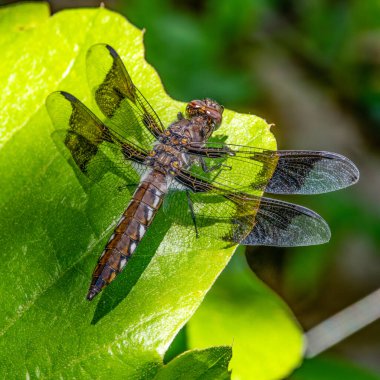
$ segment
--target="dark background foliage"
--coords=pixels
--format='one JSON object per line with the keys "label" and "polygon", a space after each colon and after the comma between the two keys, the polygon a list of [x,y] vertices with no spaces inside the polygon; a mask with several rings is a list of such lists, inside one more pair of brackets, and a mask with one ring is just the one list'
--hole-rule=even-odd
{"label": "dark background foliage", "polygon": [[[275,124],[273,128],[280,149],[314,149],[335,151],[348,156],[357,164],[361,172],[361,180],[355,187],[336,193],[310,197],[299,197],[294,200],[315,210],[327,219],[332,231],[332,238],[329,244],[316,247],[285,249],[263,247],[251,249],[246,253],[248,263],[257,274],[286,300],[302,325],[307,330],[338,311],[363,297],[380,286],[380,218],[379,214],[380,162],[379,152],[380,134],[380,4],[377,0],[356,1],[326,0],[288,1],[240,0],[177,1],[171,0],[117,0],[104,2],[106,6],[123,14],[138,27],[146,29],[145,39],[147,60],[157,69],[167,91],[174,98],[183,101],[206,96],[214,98],[229,108],[256,114]],[[329,350],[325,355],[344,358],[372,371],[380,373],[380,322],[377,321]],[[99,1],[50,1],[53,12],[68,7],[99,6]],[[0,1],[1,5],[11,1]]]}

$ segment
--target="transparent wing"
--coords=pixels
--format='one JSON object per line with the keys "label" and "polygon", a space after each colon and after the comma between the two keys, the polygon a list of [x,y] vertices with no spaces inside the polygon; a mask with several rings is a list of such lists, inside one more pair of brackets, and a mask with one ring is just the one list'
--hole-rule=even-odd
{"label": "transparent wing", "polygon": [[[179,189],[187,189],[191,192],[187,196],[184,191],[172,191],[167,201],[171,203],[165,210],[177,224],[190,227],[194,235],[198,231],[202,235],[234,244],[238,243],[248,245],[296,246],[322,244],[330,240],[330,230],[325,221],[317,214],[307,208],[289,203],[242,193],[226,191],[217,187],[203,179],[189,173],[184,173],[176,177]],[[193,207],[188,207],[190,202]]]}
{"label": "transparent wing", "polygon": [[[355,165],[347,158],[335,153],[320,151],[274,151],[251,147],[225,144],[216,142],[209,142],[204,146],[196,148],[195,144],[189,147],[189,153],[204,161],[208,167],[221,166],[218,170],[212,171],[207,177],[231,188],[248,191],[257,190],[277,194],[315,194],[328,192],[347,187],[357,182],[359,177],[359,172]],[[197,174],[201,173],[201,168],[193,168]]]}
{"label": "transparent wing", "polygon": [[304,207],[286,202],[265,198],[261,198],[259,209],[256,215],[254,229],[239,243],[243,245],[254,245],[277,246],[285,247],[300,246],[316,245],[325,243],[329,241],[331,236],[330,230],[327,224],[323,218],[313,211]]}
{"label": "transparent wing", "polygon": [[[228,246],[235,244],[242,240],[253,229],[255,218],[255,210],[258,206],[257,199],[241,199],[237,202],[229,198],[227,194],[218,193],[217,191],[212,191],[205,193],[190,193],[187,195],[182,191],[171,191],[167,196],[164,202],[164,209],[168,218],[178,225],[186,228],[187,234],[181,237],[182,240],[187,239],[192,240],[196,237],[222,241]],[[189,198],[192,206],[190,210],[189,203]]]}
{"label": "transparent wing", "polygon": [[139,91],[133,83],[121,59],[114,49],[110,46],[105,44],[98,44],[91,47],[87,54],[87,69],[88,81],[96,101],[101,111],[117,126],[119,134],[126,136],[139,146],[150,150],[154,141],[158,138],[159,134],[164,131],[164,127],[158,116],[148,102]]}
{"label": "transparent wing", "polygon": [[112,173],[114,177],[118,177],[121,181],[114,181],[105,185],[111,189],[116,189],[129,183],[138,183],[140,177],[145,170],[144,159],[148,153],[138,147],[101,122],[87,107],[71,94],[64,92],[54,92],[47,97],[46,107],[56,129],[52,137],[58,148],[73,167],[77,167],[90,181],[98,183],[108,174]]}

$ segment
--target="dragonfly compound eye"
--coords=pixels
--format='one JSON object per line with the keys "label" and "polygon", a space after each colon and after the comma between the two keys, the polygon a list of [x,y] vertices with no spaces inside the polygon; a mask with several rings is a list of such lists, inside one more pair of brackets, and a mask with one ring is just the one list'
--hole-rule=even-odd
{"label": "dragonfly compound eye", "polygon": [[222,122],[222,116],[224,108],[215,101],[211,99],[207,98],[202,100],[194,100],[190,102],[187,106],[186,111],[189,116],[200,116],[207,117],[208,124],[213,126],[216,130]]}

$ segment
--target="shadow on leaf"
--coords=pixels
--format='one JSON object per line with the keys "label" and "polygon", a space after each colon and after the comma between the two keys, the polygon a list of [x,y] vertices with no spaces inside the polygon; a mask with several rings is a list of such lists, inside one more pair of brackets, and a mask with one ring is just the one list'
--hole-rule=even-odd
{"label": "shadow on leaf", "polygon": [[95,325],[105,316],[114,309],[126,298],[149,264],[165,236],[170,227],[170,223],[165,219],[165,215],[163,212],[159,212],[151,226],[148,230],[131,259],[122,273],[108,286],[101,293],[99,302],[97,304],[91,324]]}

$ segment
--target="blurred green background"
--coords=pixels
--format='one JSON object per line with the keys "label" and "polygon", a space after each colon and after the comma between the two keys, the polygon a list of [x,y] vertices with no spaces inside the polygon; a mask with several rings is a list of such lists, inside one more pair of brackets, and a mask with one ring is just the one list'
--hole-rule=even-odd
{"label": "blurred green background", "polygon": [[[226,107],[255,114],[274,124],[273,131],[278,141],[279,149],[312,149],[338,152],[351,158],[361,170],[361,181],[354,187],[337,193],[308,197],[299,196],[289,200],[307,206],[321,214],[329,223],[332,233],[331,243],[323,246],[287,249],[260,247],[247,250],[246,255],[250,267],[288,303],[306,331],[328,317],[380,287],[380,169],[380,2],[376,0],[286,0],[235,0],[182,1],[166,0],[105,1],[105,6],[123,14],[139,28],[145,28],[146,59],[156,68],[170,97],[183,101],[208,96],[216,99]],[[333,347],[318,360],[308,362],[293,375],[294,379],[328,378],[326,373],[333,374],[336,367],[353,365],[380,375],[380,320]],[[50,1],[53,12],[67,8],[99,5],[99,1],[80,1]],[[323,377],[312,377],[318,369],[326,371]],[[12,1],[0,1],[1,5]]]}

